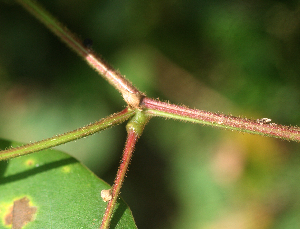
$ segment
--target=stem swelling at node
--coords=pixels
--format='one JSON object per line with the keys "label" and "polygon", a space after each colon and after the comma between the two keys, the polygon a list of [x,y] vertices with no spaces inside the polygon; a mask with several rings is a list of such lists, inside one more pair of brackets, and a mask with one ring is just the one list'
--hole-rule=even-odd
{"label": "stem swelling at node", "polygon": [[34,143],[0,152],[0,161],[42,150],[79,139],[123,122],[128,119],[131,118],[126,127],[128,135],[119,169],[113,187],[109,190],[103,190],[101,195],[104,201],[109,201],[102,222],[101,228],[109,228],[110,221],[113,214],[117,199],[137,141],[150,117],[156,116],[212,126],[232,130],[267,136],[300,142],[300,128],[289,126],[283,126],[271,123],[271,119],[265,118],[253,120],[201,110],[191,109],[185,106],[180,106],[149,98],[141,92],[126,78],[103,61],[101,57],[92,50],[92,44],[91,40],[87,39],[83,41],[70,31],[39,5],[35,1],[27,0],[17,0],[17,2],[33,15],[89,64],[93,68],[107,80],[114,88],[120,92],[128,107],[122,111],[97,122],[70,132]]}
{"label": "stem swelling at node", "polygon": [[149,116],[145,115],[146,114],[142,111],[136,110],[136,112],[135,114],[130,120],[127,124],[126,127],[127,132],[133,131],[134,132],[139,136],[141,135],[145,126],[149,119]]}

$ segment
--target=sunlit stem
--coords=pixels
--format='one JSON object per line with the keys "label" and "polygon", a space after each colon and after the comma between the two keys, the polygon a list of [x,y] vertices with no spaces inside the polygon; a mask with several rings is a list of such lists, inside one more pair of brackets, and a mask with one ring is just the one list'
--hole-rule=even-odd
{"label": "sunlit stem", "polygon": [[82,43],[84,42],[80,39],[63,25],[40,5],[36,1],[28,0],[17,0],[17,2],[25,8],[29,12],[34,16],[42,23],[52,32],[57,36],[80,56],[84,58],[91,67],[92,67],[99,73],[113,86],[121,93],[125,101],[132,107],[138,107],[141,99],[143,95],[137,88],[132,85],[133,84],[117,71],[116,71],[110,66],[89,47],[88,47]]}
{"label": "sunlit stem", "polygon": [[192,109],[185,106],[181,106],[164,102],[163,102],[145,97],[141,104],[144,108],[147,115],[151,116],[155,116],[174,119],[189,122],[196,123],[213,126],[230,130],[235,130],[248,133],[257,134],[270,137],[273,137],[300,142],[300,127],[285,126],[270,122],[265,122],[257,120],[253,120],[245,118],[237,117],[202,110]]}
{"label": "sunlit stem", "polygon": [[108,203],[105,213],[103,217],[102,222],[100,229],[105,229],[109,228],[110,222],[112,217],[119,193],[125,177],[135,146],[136,143],[143,130],[146,123],[147,123],[148,119],[143,112],[137,111],[135,115],[128,123],[126,127],[127,131],[127,138],[120,165],[111,192],[111,197]]}

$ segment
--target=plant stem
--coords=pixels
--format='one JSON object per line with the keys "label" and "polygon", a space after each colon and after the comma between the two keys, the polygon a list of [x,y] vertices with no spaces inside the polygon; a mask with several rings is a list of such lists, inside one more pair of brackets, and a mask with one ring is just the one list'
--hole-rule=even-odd
{"label": "plant stem", "polygon": [[112,198],[108,203],[105,213],[103,217],[102,222],[100,229],[105,229],[109,228],[109,226],[112,214],[123,182],[129,163],[131,159],[134,148],[138,137],[136,133],[134,131],[130,131],[128,134],[127,139],[120,166],[118,170],[116,178],[113,186],[111,196],[112,194]]}
{"label": "plant stem", "polygon": [[134,149],[136,143],[138,139],[141,135],[145,125],[149,119],[141,111],[137,111],[135,115],[128,123],[126,127],[127,131],[127,138],[120,166],[117,173],[111,193],[112,198],[109,201],[105,213],[103,217],[102,222],[100,229],[105,229],[109,228],[110,223],[111,219],[117,199],[127,171]]}
{"label": "plant stem", "polygon": [[78,129],[59,135],[44,140],[29,144],[18,147],[0,151],[0,161],[28,154],[56,146],[72,141],[88,136],[100,131],[121,123],[128,119],[134,115],[135,111],[128,108],[126,108],[122,111],[114,114],[94,123]]}
{"label": "plant stem", "polygon": [[21,5],[41,22],[51,31],[57,36],[80,56],[84,58],[88,63],[91,66],[99,73],[113,86],[121,93],[125,101],[132,107],[137,108],[143,95],[137,88],[133,86],[131,82],[111,67],[100,57],[96,53],[89,48],[91,47],[86,47],[81,40],[58,21],[48,12],[41,6],[34,1],[28,0],[16,0]]}
{"label": "plant stem", "polygon": [[296,127],[278,125],[274,123],[264,123],[253,120],[231,116],[226,115],[202,110],[192,109],[182,106],[180,106],[159,101],[145,97],[141,103],[146,109],[146,114],[153,116],[165,117],[194,123],[198,123],[222,128],[230,130],[236,130],[249,133],[273,137],[300,142],[300,128]]}

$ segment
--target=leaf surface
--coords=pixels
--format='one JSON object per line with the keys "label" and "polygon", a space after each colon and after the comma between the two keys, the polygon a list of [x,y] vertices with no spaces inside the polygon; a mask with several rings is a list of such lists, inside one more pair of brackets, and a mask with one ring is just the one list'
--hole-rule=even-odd
{"label": "leaf surface", "polygon": [[[0,228],[16,228],[36,229],[45,228],[93,228],[99,228],[107,204],[102,199],[100,195],[101,190],[111,188],[108,184],[99,178],[83,165],[74,158],[60,151],[49,149],[25,156],[12,159],[8,161],[1,161],[0,166],[0,210],[1,224]],[[111,223],[111,228],[137,228],[130,210],[123,200],[119,198]],[[4,140],[0,140],[0,148],[3,149],[12,146],[16,146],[21,144]]]}

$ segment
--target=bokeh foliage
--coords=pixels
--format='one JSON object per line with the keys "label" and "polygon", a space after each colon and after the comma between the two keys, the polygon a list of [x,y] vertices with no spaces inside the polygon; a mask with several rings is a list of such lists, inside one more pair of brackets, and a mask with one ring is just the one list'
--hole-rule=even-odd
{"label": "bokeh foliage", "polygon": [[[300,69],[299,59],[300,6],[298,1],[232,1],[164,0],[142,1],[135,0],[75,1],[60,0],[50,1],[42,0],[42,4],[70,29],[83,38],[90,37],[93,41],[93,48],[124,75],[149,96],[202,109],[256,119],[266,117],[277,123],[289,125],[299,125]],[[138,227],[143,228],[256,228],[300,228],[299,144],[210,128],[160,119],[152,119],[148,124],[136,150],[121,194],[132,210]],[[17,5],[9,1],[2,1],[0,9],[0,81],[0,136],[24,142],[40,140],[85,125],[122,109],[125,105],[118,93],[30,15]],[[85,139],[59,147],[82,161],[102,178],[111,183],[116,172],[125,139],[125,129],[123,125]]]}

